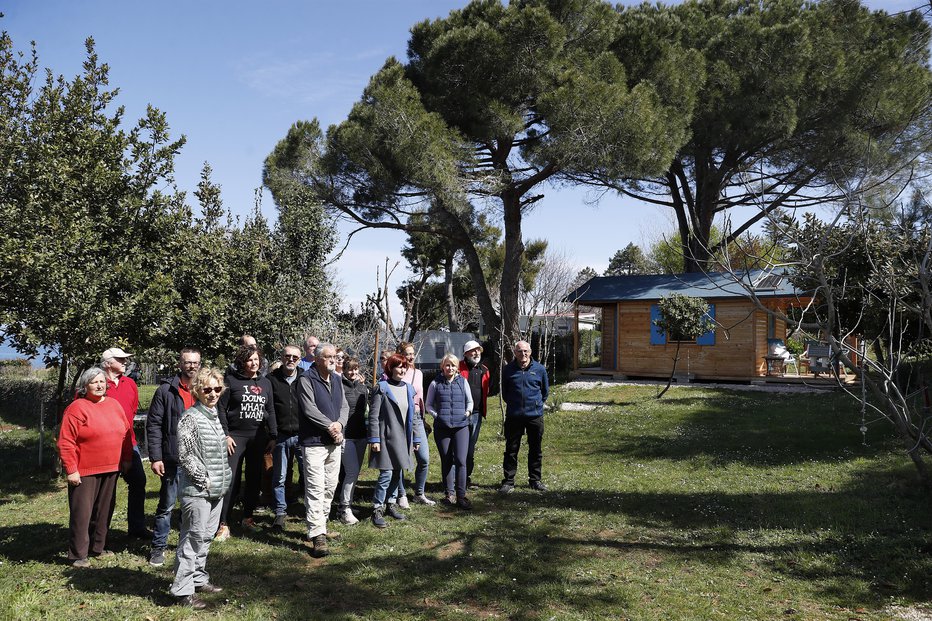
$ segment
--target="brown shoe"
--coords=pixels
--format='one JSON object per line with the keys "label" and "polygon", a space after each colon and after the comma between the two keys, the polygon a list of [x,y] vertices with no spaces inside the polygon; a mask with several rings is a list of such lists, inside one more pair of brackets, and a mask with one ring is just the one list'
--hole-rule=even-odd
{"label": "brown shoe", "polygon": [[472,510],[473,506],[470,500],[465,496],[457,498],[456,505],[462,509],[467,510]]}
{"label": "brown shoe", "polygon": [[313,548],[311,552],[311,555],[316,558],[322,558],[329,555],[329,551],[326,533],[313,537]]}
{"label": "brown shoe", "polygon": [[199,593],[219,593],[223,591],[223,588],[208,582],[201,585],[195,587],[195,591]]}
{"label": "brown shoe", "polygon": [[206,603],[195,595],[194,594],[186,596],[178,597],[177,602],[178,605],[189,607],[196,610],[201,610],[207,607]]}

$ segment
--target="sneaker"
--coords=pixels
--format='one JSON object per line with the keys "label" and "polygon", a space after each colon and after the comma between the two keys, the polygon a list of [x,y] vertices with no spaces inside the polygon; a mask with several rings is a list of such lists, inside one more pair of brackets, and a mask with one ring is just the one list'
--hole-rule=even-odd
{"label": "sneaker", "polygon": [[110,558],[115,556],[115,553],[113,551],[105,549],[99,553],[91,553],[90,556],[101,558]]}
{"label": "sneaker", "polygon": [[384,518],[383,509],[375,509],[372,515],[371,520],[374,526],[378,528],[387,528],[387,523]]}
{"label": "sneaker", "polygon": [[149,559],[149,563],[151,566],[160,567],[164,565],[165,557],[165,548],[156,548],[151,551]]}
{"label": "sneaker", "polygon": [[506,495],[512,493],[514,489],[514,484],[506,482],[502,484],[498,491],[499,494]]}
{"label": "sneaker", "polygon": [[221,523],[219,527],[217,532],[214,537],[214,541],[221,542],[228,540],[231,536],[229,528],[226,524]]}
{"label": "sneaker", "polygon": [[397,505],[402,509],[409,509],[410,507],[409,501],[406,495],[400,495],[397,500]]}
{"label": "sneaker", "polygon": [[402,521],[407,519],[406,516],[399,511],[395,504],[388,504],[384,513],[396,520]]}
{"label": "sneaker", "polygon": [[72,567],[79,568],[86,568],[90,567],[90,562],[86,557],[81,559],[77,559],[72,562]]}
{"label": "sneaker", "polygon": [[453,493],[447,493],[442,500],[442,504],[449,506],[456,505],[456,499]]}
{"label": "sneaker", "polygon": [[213,584],[209,582],[200,585],[195,587],[195,591],[199,593],[219,593],[223,591],[223,588]]}
{"label": "sneaker", "polygon": [[478,489],[478,485],[471,480],[471,478],[467,478],[467,489],[472,490],[474,490]]}
{"label": "sneaker", "polygon": [[436,502],[427,497],[423,493],[414,496],[413,501],[417,504],[421,504],[425,505],[430,506],[436,505]]}
{"label": "sneaker", "polygon": [[261,530],[256,524],[253,518],[249,518],[244,518],[241,523],[241,528],[247,533],[251,534],[255,534]]}
{"label": "sneaker", "polygon": [[474,507],[471,502],[467,497],[464,496],[456,499],[456,505],[462,509],[466,510],[470,510]]}
{"label": "sneaker", "polygon": [[195,595],[194,594],[186,596],[177,597],[177,604],[181,606],[189,607],[196,610],[201,610],[207,607],[206,603]]}
{"label": "sneaker", "polygon": [[547,486],[540,481],[534,481],[529,483],[529,487],[533,490],[541,492],[547,492],[548,490]]}
{"label": "sneaker", "polygon": [[353,513],[351,508],[347,507],[339,510],[338,513],[338,521],[344,524],[348,525],[352,525],[358,523],[358,519]]}
{"label": "sneaker", "polygon": [[283,531],[285,525],[286,517],[283,513],[275,516],[272,526],[272,530],[279,532]]}
{"label": "sneaker", "polygon": [[323,534],[313,537],[313,548],[311,552],[311,555],[316,558],[322,558],[329,555],[329,551],[326,534]]}

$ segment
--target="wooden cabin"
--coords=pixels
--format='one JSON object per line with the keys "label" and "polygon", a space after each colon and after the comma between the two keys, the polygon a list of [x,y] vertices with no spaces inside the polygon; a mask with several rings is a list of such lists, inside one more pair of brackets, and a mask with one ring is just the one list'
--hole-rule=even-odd
{"label": "wooden cabin", "polygon": [[795,290],[783,273],[752,271],[743,275],[743,284],[738,284],[730,274],[635,275],[593,278],[567,296],[566,301],[574,303],[577,313],[580,306],[601,308],[602,361],[598,368],[578,369],[578,352],[574,357],[574,371],[619,377],[669,378],[677,344],[652,323],[659,315],[658,303],[662,297],[676,293],[704,299],[710,306],[709,313],[716,323],[715,329],[691,342],[680,342],[680,358],[676,373],[703,380],[756,380],[768,374],[768,339],[786,339],[786,323],[757,307],[754,296],[763,307],[781,310],[807,303],[808,299]]}

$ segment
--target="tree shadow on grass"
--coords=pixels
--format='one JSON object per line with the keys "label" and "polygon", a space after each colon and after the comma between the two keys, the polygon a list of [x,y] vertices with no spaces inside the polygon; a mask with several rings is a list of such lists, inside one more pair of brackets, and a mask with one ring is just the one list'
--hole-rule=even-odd
{"label": "tree shadow on grass", "polygon": [[[14,562],[21,562],[34,561],[46,563],[55,562],[63,558],[68,548],[68,524],[55,524],[47,522],[30,522],[12,526],[6,526],[0,527],[0,554]],[[23,521],[30,520],[33,516],[23,516]]]}
{"label": "tree shadow on grass", "polygon": [[[681,559],[718,566],[735,563],[738,556],[751,555],[764,558],[761,562],[779,574],[813,584],[831,601],[840,606],[883,605],[894,595],[922,603],[932,598],[932,583],[927,578],[932,571],[932,522],[915,517],[928,514],[929,498],[908,482],[916,477],[909,466],[896,470],[860,470],[848,485],[835,489],[816,485],[798,491],[746,493],[704,492],[637,492],[586,490],[556,491],[545,496],[515,492],[516,499],[540,508],[550,507],[623,516],[638,536],[626,541],[627,529],[596,539],[566,540],[580,546],[595,546],[619,550],[653,550]],[[570,515],[555,520],[564,540],[574,517]]]}

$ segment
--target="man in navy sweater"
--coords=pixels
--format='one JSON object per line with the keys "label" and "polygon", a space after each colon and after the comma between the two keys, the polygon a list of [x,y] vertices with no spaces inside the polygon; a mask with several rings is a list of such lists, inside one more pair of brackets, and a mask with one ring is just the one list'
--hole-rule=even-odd
{"label": "man in navy sweater", "polygon": [[502,397],[506,406],[504,429],[506,443],[503,464],[503,481],[498,493],[509,495],[513,490],[522,435],[528,434],[528,478],[530,488],[542,492],[548,490],[541,480],[542,442],[544,430],[544,406],[549,394],[549,384],[546,370],[543,365],[531,359],[531,345],[525,341],[517,341],[513,349],[515,359],[504,367],[502,373]]}

